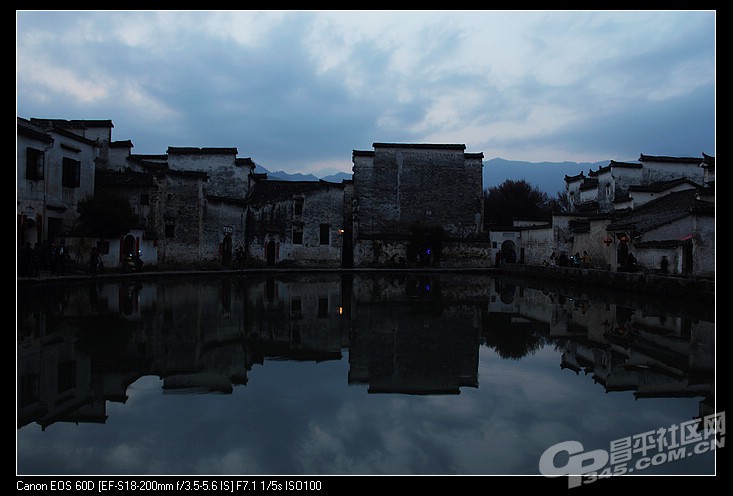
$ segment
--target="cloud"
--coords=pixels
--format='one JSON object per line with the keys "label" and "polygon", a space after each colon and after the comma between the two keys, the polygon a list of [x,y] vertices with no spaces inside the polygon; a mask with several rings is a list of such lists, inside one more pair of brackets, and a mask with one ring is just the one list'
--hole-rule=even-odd
{"label": "cloud", "polygon": [[[714,147],[715,119],[709,108],[715,93],[715,12],[390,11],[66,12],[20,11],[17,15],[17,111],[23,117],[113,119],[115,139],[132,139],[137,153],[164,153],[168,146],[231,146],[269,168],[306,172],[306,167],[340,163],[343,171],[351,170],[351,149],[369,149],[373,142],[464,142],[470,150],[521,160],[564,161],[598,161],[626,154],[633,145],[637,151],[685,143],[689,148]],[[613,132],[601,122],[619,123],[639,109],[656,112],[625,120],[625,132]],[[704,103],[695,110],[691,106],[693,99]],[[695,128],[681,122],[695,120]],[[661,136],[660,127],[673,134]]]}

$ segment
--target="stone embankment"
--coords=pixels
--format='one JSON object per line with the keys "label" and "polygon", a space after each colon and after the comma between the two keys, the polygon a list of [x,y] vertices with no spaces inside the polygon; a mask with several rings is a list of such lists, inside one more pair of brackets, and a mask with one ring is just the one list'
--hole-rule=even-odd
{"label": "stone embankment", "polygon": [[621,272],[614,272],[606,270],[536,265],[516,264],[507,264],[500,269],[500,273],[520,277],[524,279],[534,279],[545,280],[575,286],[603,290],[623,291],[628,294],[647,294],[662,298],[681,299],[688,303],[713,304],[715,300],[715,280],[707,278],[691,278],[658,274]]}

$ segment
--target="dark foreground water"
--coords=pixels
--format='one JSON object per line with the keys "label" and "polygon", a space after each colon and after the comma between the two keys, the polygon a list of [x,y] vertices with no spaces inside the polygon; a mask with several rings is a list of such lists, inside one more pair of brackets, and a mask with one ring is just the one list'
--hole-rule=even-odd
{"label": "dark foreground water", "polygon": [[596,294],[474,274],[309,273],[296,275],[196,276],[19,287],[17,323],[17,474],[91,475],[292,474],[463,474],[540,475],[541,455],[560,442],[577,441],[583,446],[550,457],[552,467],[571,467],[586,452],[609,460],[596,471],[643,474],[715,474],[715,440],[697,419],[715,414],[714,309],[688,308],[678,302],[664,304],[620,294]]}

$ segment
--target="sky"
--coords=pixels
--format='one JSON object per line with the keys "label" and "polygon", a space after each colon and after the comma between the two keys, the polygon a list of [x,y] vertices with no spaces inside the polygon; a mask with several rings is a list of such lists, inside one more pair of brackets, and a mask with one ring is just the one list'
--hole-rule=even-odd
{"label": "sky", "polygon": [[16,11],[16,115],[23,118],[108,119],[114,123],[113,141],[132,140],[134,154],[165,154],[168,147],[236,147],[240,156],[268,169],[324,175],[351,171],[352,150],[372,150],[372,143],[465,143],[467,152],[482,152],[484,157],[535,162],[636,161],[640,154],[697,157],[715,154],[716,11],[490,11]]}

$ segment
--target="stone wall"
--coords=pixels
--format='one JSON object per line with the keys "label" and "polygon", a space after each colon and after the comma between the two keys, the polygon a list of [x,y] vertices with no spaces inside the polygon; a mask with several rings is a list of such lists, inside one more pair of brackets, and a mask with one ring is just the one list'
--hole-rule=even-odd
{"label": "stone wall", "polygon": [[209,180],[205,189],[208,194],[239,199],[245,199],[248,189],[250,168],[242,165],[238,165],[236,160],[237,148],[194,148],[168,147],[168,164],[171,170],[204,172],[208,174]]}
{"label": "stone wall", "polygon": [[449,236],[460,237],[475,236],[481,232],[483,201],[482,165],[481,160],[466,159],[465,145],[398,145],[374,143],[375,153],[354,154],[354,190],[358,203],[358,224],[359,234],[371,235],[389,233],[405,233],[415,226],[441,226]]}
{"label": "stone wall", "polygon": [[160,262],[168,264],[183,264],[198,263],[202,257],[203,183],[202,179],[194,180],[186,176],[167,174],[153,194],[150,200],[156,207],[152,224],[154,225],[159,238],[158,250]]}
{"label": "stone wall", "polygon": [[[247,221],[248,266],[279,265],[289,265],[305,267],[339,268],[342,263],[342,253],[345,231],[344,207],[345,197],[343,184],[320,183],[317,187],[289,197],[275,200],[262,205],[251,205]],[[295,214],[295,199],[302,202],[302,214]],[[272,255],[268,261],[268,249],[274,250],[274,261]]]}

